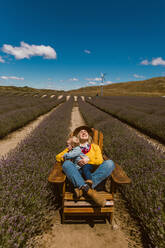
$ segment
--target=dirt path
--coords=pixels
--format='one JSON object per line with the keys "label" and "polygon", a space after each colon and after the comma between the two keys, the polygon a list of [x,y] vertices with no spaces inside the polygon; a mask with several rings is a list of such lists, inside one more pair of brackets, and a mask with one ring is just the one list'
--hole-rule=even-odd
{"label": "dirt path", "polygon": [[[143,248],[141,240],[141,234],[139,228],[137,224],[130,216],[125,202],[121,197],[118,192],[116,195],[116,208],[113,225],[109,224],[108,222],[104,223],[98,223],[91,227],[88,223],[78,224],[61,224],[60,219],[59,211],[53,211],[48,219],[50,219],[43,226],[44,230],[42,234],[29,241],[28,247],[43,248],[57,248],[61,247],[70,248],[102,248],[100,247],[109,248]],[[73,108],[71,118],[71,124],[70,128],[72,132],[76,127],[86,124],[80,114],[79,109],[76,103]]]}

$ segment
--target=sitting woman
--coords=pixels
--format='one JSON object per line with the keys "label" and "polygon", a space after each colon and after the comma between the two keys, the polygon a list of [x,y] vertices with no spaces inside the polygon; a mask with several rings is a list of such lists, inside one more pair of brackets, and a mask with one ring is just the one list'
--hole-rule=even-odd
{"label": "sitting woman", "polygon": [[83,194],[86,198],[86,196],[90,197],[93,201],[100,206],[105,206],[106,202],[106,200],[99,194],[94,190],[97,185],[99,184],[111,174],[114,168],[114,164],[112,160],[108,160],[104,161],[102,155],[101,151],[99,146],[95,144],[90,142],[91,139],[90,134],[92,137],[92,131],[89,127],[83,126],[79,127],[74,130],[73,135],[78,137],[80,141],[80,145],[81,151],[87,156],[82,156],[82,160],[79,160],[78,165],[83,168],[85,164],[86,165],[89,164],[96,168],[92,174],[91,172],[91,179],[92,183],[91,188],[88,183],[86,183],[82,175],[81,170],[76,167],[74,163],[70,160],[66,160],[64,161],[63,155],[68,152],[68,148],[67,148],[56,156],[56,161],[59,162],[64,162],[62,166],[63,170],[67,177],[72,183],[74,186],[76,194],[79,198]]}

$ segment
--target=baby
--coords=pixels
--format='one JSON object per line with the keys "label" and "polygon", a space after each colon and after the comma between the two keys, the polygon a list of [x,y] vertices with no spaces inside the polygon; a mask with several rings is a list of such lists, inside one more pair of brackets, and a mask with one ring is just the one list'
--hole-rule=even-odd
{"label": "baby", "polygon": [[75,136],[72,137],[67,140],[67,147],[69,151],[63,155],[64,160],[71,159],[72,161],[79,170],[80,168],[81,170],[82,166],[79,166],[78,163],[82,158],[81,156],[85,156],[88,160],[89,162],[89,158],[82,152],[80,147],[80,143],[79,139]]}
{"label": "baby", "polygon": [[93,184],[91,172],[93,169],[94,168],[92,164],[86,164],[82,166],[78,165],[78,163],[84,156],[86,159],[88,163],[90,161],[89,157],[85,155],[82,151],[80,146],[80,142],[78,138],[75,135],[67,140],[67,146],[69,151],[63,155],[64,160],[71,159],[73,163],[74,163],[78,170],[81,170],[80,174],[82,172],[87,184],[91,187],[92,187],[92,183]]}

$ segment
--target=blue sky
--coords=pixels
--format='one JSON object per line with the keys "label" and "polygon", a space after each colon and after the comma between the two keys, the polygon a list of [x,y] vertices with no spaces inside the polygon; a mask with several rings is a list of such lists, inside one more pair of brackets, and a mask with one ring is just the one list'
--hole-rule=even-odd
{"label": "blue sky", "polygon": [[86,86],[99,85],[101,72],[106,74],[104,84],[140,80],[147,79],[152,77],[165,76],[165,0],[115,0],[117,1],[105,0],[99,1],[95,0],[81,1],[67,0],[59,1],[53,0],[37,1],[7,0],[1,2],[0,15],[0,85],[4,85],[27,86],[37,88],[45,88],[69,90]]}

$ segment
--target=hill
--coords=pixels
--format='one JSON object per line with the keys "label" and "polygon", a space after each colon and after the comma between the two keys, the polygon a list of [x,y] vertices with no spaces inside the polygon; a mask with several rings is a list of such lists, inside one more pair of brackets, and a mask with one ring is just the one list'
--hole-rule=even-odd
{"label": "hill", "polygon": [[[157,78],[152,78],[147,80],[139,81],[135,81],[119,83],[116,83],[103,86],[103,94],[104,96],[113,95],[120,95],[149,96],[165,96],[165,77],[155,77]],[[91,87],[86,87],[75,90],[68,91],[67,93],[69,94],[78,95],[82,95],[93,96],[97,94],[101,95],[100,94],[101,90],[101,86],[89,86]]]}
{"label": "hill", "polygon": [[40,96],[45,94],[48,95],[57,94],[55,95],[59,94],[63,94],[64,92],[65,91],[61,91],[46,89],[37,89],[25,86],[24,87],[8,86],[0,86],[0,95],[5,95],[3,94],[12,95],[36,95]]}

